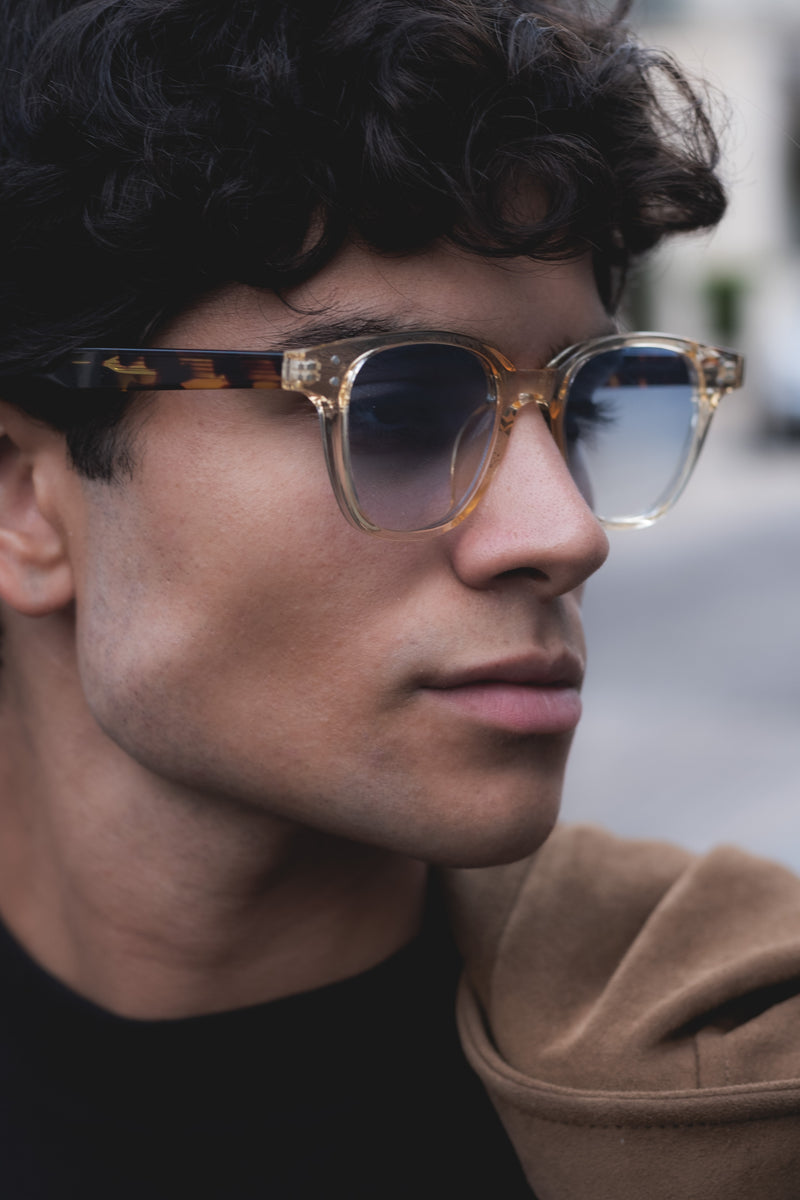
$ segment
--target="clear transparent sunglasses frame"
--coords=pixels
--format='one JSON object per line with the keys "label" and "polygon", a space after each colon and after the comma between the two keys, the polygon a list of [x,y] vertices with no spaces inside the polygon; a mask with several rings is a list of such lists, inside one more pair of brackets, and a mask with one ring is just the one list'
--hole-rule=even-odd
{"label": "clear transparent sunglasses frame", "polygon": [[[688,482],[720,398],[743,383],[744,359],[734,352],[658,333],[613,334],[582,342],[563,351],[542,369],[518,369],[497,350],[471,338],[440,331],[411,331],[405,335],[379,334],[336,341],[308,348],[269,352],[158,348],[133,349],[79,348],[36,377],[67,388],[137,391],[236,388],[294,391],[305,396],[316,408],[320,421],[328,472],[341,511],[356,528],[385,538],[420,539],[448,531],[470,514],[480,502],[505,451],[517,415],[526,406],[534,403],[542,414],[566,462],[568,456],[564,427],[564,412],[571,385],[580,369],[598,354],[624,349],[662,349],[681,355],[692,366],[692,430],[669,489],[652,509],[616,520],[602,519],[605,525],[616,528],[649,526],[672,506]],[[349,466],[344,428],[354,382],[365,362],[378,351],[427,344],[466,348],[482,362],[493,405],[493,424],[483,467],[458,506],[442,521],[419,529],[396,531],[377,526],[362,512]]]}

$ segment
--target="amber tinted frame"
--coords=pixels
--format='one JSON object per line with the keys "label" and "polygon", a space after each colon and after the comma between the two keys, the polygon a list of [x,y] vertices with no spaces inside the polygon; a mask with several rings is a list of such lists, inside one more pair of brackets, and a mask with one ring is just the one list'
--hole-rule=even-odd
{"label": "amber tinted frame", "polygon": [[[539,407],[565,459],[563,416],[571,382],[584,365],[597,354],[625,348],[664,349],[684,356],[692,366],[694,418],[691,442],[669,493],[651,510],[619,520],[600,518],[606,526],[617,528],[649,526],[673,505],[687,484],[720,398],[743,383],[744,359],[735,352],[657,333],[612,334],[570,346],[541,369],[518,369],[496,349],[464,336],[438,331],[416,331],[403,335],[376,334],[280,352],[222,351],[161,348],[153,349],[81,348],[39,376],[67,388],[148,391],[199,389],[284,390],[298,392],[313,403],[319,416],[329,476],[341,511],[355,527],[380,536],[410,540],[445,532],[463,520],[479,503],[502,457],[517,414],[531,402]],[[373,524],[360,509],[349,465],[346,433],[347,415],[353,385],[364,362],[378,351],[423,344],[466,348],[481,361],[496,414],[483,470],[455,513],[447,520],[413,531],[386,530]]]}

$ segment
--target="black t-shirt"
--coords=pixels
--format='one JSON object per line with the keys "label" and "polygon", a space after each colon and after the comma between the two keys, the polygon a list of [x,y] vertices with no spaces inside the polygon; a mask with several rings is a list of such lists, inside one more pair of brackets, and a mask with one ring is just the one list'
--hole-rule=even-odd
{"label": "black t-shirt", "polygon": [[3,1200],[292,1200],[446,1200],[464,1197],[503,1200],[532,1197],[513,1151],[485,1092],[463,1058],[454,1025],[453,998],[459,963],[443,921],[434,910],[420,936],[398,954],[361,976],[308,993],[223,1014],[168,1021],[137,1021],[116,1017],[73,993],[36,965],[4,929],[0,934],[0,1194]]}

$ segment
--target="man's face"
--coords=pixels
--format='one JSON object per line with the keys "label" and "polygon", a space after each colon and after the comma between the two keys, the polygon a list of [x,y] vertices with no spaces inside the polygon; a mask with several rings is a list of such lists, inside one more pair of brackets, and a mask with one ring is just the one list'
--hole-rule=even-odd
{"label": "man's face", "polygon": [[[539,413],[531,406],[518,417],[505,458],[479,508],[452,532],[423,542],[384,541],[350,528],[337,507],[326,472],[316,413],[308,400],[282,393],[187,390],[139,401],[133,478],[114,485],[81,482],[82,521],[73,538],[79,664],[88,705],[106,734],[160,780],[262,808],[279,817],[435,861],[475,864],[519,857],[544,839],[556,816],[584,661],[578,589],[606,556],[607,540],[575,488]],[[443,248],[410,258],[386,259],[351,246],[322,273],[287,297],[292,307],[267,294],[235,285],[199,304],[163,331],[159,344],[191,348],[266,350],[319,339],[320,324],[373,319],[380,325],[467,333],[498,348],[519,367],[541,367],[559,348],[610,329],[587,264],[494,263]]]}

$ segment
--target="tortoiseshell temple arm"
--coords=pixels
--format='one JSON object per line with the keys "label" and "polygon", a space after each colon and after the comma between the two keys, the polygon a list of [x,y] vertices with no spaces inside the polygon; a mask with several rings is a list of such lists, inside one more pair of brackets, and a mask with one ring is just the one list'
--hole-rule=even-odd
{"label": "tortoiseshell temple arm", "polygon": [[70,389],[112,389],[126,391],[141,391],[191,389],[248,389],[273,390],[282,388],[283,353],[272,353],[162,349],[120,349],[88,348],[79,350],[55,364],[51,370],[42,373],[41,378]]}

